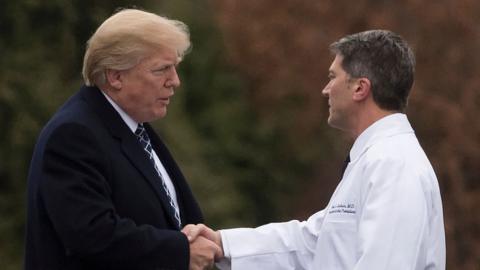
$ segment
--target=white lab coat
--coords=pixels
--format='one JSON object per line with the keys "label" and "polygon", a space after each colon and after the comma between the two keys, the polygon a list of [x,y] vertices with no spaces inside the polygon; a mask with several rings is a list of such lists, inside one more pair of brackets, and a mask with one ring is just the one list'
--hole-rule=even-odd
{"label": "white lab coat", "polygon": [[[297,269],[320,270],[445,270],[445,238],[441,197],[436,176],[405,115],[397,113],[384,117],[367,128],[356,140],[350,152],[351,160],[327,207],[313,215],[306,222],[293,221],[282,223],[273,223],[253,229],[233,229],[221,231],[225,254],[230,261],[232,270],[250,270],[257,269],[266,270]],[[223,269],[227,269],[231,266],[224,263]]]}

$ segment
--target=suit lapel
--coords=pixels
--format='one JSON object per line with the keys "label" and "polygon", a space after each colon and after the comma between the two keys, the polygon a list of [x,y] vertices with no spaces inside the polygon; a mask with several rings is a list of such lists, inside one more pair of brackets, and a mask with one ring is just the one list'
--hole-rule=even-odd
{"label": "suit lapel", "polygon": [[162,186],[161,180],[154,168],[151,162],[137,140],[134,134],[131,138],[124,138],[122,141],[122,150],[123,152],[131,162],[141,173],[155,191],[159,200],[160,200],[163,207],[165,213],[167,213],[169,222],[175,227],[178,227],[177,223],[174,216],[166,193]]}
{"label": "suit lapel", "polygon": [[184,178],[180,171],[180,170],[169,153],[162,141],[152,128],[150,124],[144,122],[144,126],[149,136],[154,150],[157,155],[161,161],[171,180],[174,186],[176,191],[178,207],[179,207],[181,215],[182,224],[186,224],[184,218],[186,212],[185,211],[184,202],[183,204],[184,187],[183,183],[185,182]]}
{"label": "suit lapel", "polygon": [[159,181],[161,181],[154,168],[141,146],[136,137],[120,116],[102,94],[98,88],[94,87],[83,87],[80,93],[84,98],[94,109],[98,115],[103,121],[112,135],[114,137],[120,141],[123,154],[127,157],[134,167],[136,167],[143,177],[143,180],[147,181],[155,192],[166,214],[171,225],[176,228],[178,227],[177,223],[173,215],[167,195],[164,190]]}

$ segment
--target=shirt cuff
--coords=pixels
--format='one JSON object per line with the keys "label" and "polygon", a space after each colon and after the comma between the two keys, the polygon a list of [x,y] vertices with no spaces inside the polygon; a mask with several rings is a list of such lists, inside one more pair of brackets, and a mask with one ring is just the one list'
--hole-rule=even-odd
{"label": "shirt cuff", "polygon": [[229,246],[227,242],[227,239],[221,229],[220,232],[219,230],[222,240],[222,245],[224,256],[225,257],[221,259],[216,263],[216,267],[222,270],[230,270],[231,268],[231,262]]}
{"label": "shirt cuff", "polygon": [[225,259],[226,258],[230,259],[231,257],[229,246],[225,232],[223,230],[219,230],[221,236],[222,242],[222,246]]}

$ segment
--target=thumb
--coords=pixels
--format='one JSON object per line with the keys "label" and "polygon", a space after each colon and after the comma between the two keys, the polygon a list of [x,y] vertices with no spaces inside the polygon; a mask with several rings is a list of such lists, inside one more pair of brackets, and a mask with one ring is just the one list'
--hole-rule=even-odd
{"label": "thumb", "polygon": [[199,234],[199,230],[196,227],[196,225],[191,224],[187,224],[181,231],[182,233],[186,235],[189,242],[193,242]]}

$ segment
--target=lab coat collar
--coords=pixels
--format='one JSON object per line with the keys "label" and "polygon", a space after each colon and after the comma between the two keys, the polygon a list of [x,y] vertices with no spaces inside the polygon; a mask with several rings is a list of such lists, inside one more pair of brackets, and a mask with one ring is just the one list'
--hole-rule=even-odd
{"label": "lab coat collar", "polygon": [[384,117],[378,120],[371,125],[360,134],[355,141],[350,152],[350,156],[351,162],[355,162],[358,157],[363,153],[371,146],[377,142],[385,138],[404,133],[412,133],[414,132],[408,120],[406,115],[402,113],[395,113]]}

